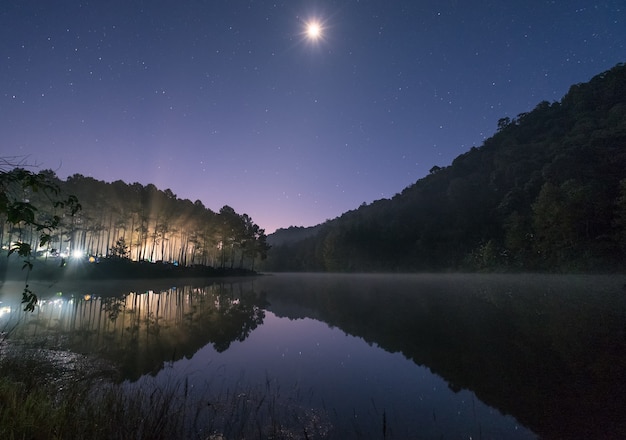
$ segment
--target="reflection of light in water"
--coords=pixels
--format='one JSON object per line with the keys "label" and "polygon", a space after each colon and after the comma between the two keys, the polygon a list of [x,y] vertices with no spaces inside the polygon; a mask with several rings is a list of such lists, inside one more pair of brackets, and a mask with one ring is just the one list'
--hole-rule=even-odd
{"label": "reflection of light in water", "polygon": [[0,307],[0,317],[1,317],[5,314],[10,314],[11,312],[11,307],[9,306],[3,306],[5,307]]}

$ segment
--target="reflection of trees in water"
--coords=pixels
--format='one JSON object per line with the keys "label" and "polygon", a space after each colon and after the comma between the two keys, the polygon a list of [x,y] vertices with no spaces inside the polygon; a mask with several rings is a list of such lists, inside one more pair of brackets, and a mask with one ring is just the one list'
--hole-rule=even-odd
{"label": "reflection of trees in water", "polygon": [[445,379],[452,390],[470,389],[484,402],[514,416],[534,431],[551,439],[567,432],[564,437],[607,438],[598,433],[620,432],[626,436],[626,423],[622,415],[626,402],[626,300],[620,280],[615,277],[496,275],[449,275],[377,276],[324,275],[319,277],[271,277],[261,280],[260,286],[269,292],[270,310],[280,316],[297,317],[310,316],[381,347],[388,352],[400,352],[417,364],[426,366]]}
{"label": "reflection of trees in water", "polygon": [[262,323],[265,316],[264,310],[256,303],[256,294],[252,291],[244,292],[241,284],[236,284],[238,292],[236,294],[232,291],[235,287],[232,283],[229,289],[225,289],[216,297],[217,303],[212,319],[207,321],[208,331],[213,337],[211,341],[218,352],[222,352],[228,349],[231,343],[235,341],[244,341],[255,328]]}
{"label": "reflection of trees in water", "polygon": [[164,362],[192,356],[199,349],[210,342],[218,352],[226,351],[233,341],[243,341],[264,319],[263,302],[255,292],[253,281],[214,283],[204,287],[184,286],[175,286],[160,290],[148,290],[141,292],[131,292],[120,296],[98,297],[87,295],[74,296],[71,300],[43,300],[37,312],[22,317],[23,321],[12,336],[26,340],[43,339],[81,353],[97,353],[120,364],[124,378],[134,379],[147,372],[155,372],[162,368]]}
{"label": "reflection of trees in water", "polygon": [[118,317],[120,313],[124,310],[125,301],[125,297],[109,297],[105,298],[101,298],[101,305],[103,310],[108,316],[111,321],[115,321]]}

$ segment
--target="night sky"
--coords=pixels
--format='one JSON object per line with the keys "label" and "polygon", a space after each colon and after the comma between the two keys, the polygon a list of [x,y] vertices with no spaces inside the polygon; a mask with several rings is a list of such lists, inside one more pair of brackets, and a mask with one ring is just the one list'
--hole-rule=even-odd
{"label": "night sky", "polygon": [[[240,213],[246,213],[269,234],[279,227],[314,225],[381,198],[389,198],[427,174],[432,165],[447,166],[456,157],[495,133],[498,119],[532,110],[539,102],[560,100],[572,84],[584,82],[626,59],[626,1],[528,1],[396,0],[304,1],[209,0],[143,1],[5,0],[0,4],[0,156],[26,156],[29,163],[53,170],[62,178],[78,173],[101,180],[152,183],[162,190],[169,188],[180,198],[199,200],[216,212],[226,203]],[[320,29],[317,38],[307,34],[307,26],[316,21]]]}

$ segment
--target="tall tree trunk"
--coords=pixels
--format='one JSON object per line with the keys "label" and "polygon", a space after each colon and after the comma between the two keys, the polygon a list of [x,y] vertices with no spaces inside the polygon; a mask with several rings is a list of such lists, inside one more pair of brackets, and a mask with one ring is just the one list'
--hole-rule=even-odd
{"label": "tall tree trunk", "polygon": [[[138,259],[138,253],[135,253],[135,257],[133,259],[133,248],[137,249],[136,248],[134,241],[133,243],[134,229],[134,223],[135,217],[131,213],[131,228],[130,226],[131,235],[129,243],[130,243],[130,255],[131,259],[137,261]],[[125,236],[126,234],[126,229],[125,231]]]}
{"label": "tall tree trunk", "polygon": [[109,228],[108,226],[107,236],[106,247],[104,255],[107,256],[109,255],[109,250],[113,245],[111,242],[111,232],[113,228],[113,216],[112,211],[109,216]]}

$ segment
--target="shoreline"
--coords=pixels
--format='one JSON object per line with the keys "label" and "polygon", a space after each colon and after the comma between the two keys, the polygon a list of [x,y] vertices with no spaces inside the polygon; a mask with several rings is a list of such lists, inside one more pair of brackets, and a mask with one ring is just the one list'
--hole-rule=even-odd
{"label": "shoreline", "polygon": [[183,266],[160,262],[140,262],[118,259],[102,259],[97,262],[69,259],[65,260],[57,259],[47,261],[38,259],[33,260],[33,267],[29,273],[24,267],[23,260],[0,258],[0,279],[7,281],[21,281],[27,278],[33,281],[86,280],[121,279],[187,278],[202,278],[256,276],[257,272],[249,269],[237,268],[218,268],[203,265]]}

